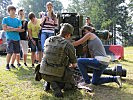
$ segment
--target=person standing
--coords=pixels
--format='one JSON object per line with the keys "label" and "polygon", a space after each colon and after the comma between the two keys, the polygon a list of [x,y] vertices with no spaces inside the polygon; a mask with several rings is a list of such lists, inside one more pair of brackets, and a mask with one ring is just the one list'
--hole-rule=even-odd
{"label": "person standing", "polygon": [[30,43],[31,49],[31,53],[32,51],[31,57],[32,63],[32,67],[34,67],[35,58],[35,54],[36,50],[38,50],[39,58],[39,64],[41,61],[42,55],[41,51],[42,52],[41,42],[38,37],[39,33],[40,28],[41,30],[40,24],[40,20],[36,18],[35,14],[32,12],[30,12],[28,16],[30,20],[28,23],[28,32],[30,41],[31,45]]}
{"label": "person standing", "polygon": [[[8,17],[4,17],[2,21],[2,27],[4,31],[6,31],[7,47],[7,53],[6,60],[7,64],[6,66],[6,70],[10,70],[10,67],[15,68],[17,68],[14,66],[14,62],[16,58],[16,54],[19,54],[20,52],[20,42],[19,44],[20,39],[19,32],[21,31],[21,27],[22,25],[20,20],[16,18],[15,14],[16,10],[16,9],[13,5],[9,5],[7,8],[9,15]],[[11,59],[11,66],[9,66],[10,61]]]}
{"label": "person standing", "polygon": [[93,27],[94,27],[91,22],[89,15],[87,18],[86,16],[86,21],[85,25],[87,25]]}
{"label": "person standing", "polygon": [[[28,47],[28,33],[27,35],[28,26],[27,28],[28,22],[25,18],[25,16],[24,9],[19,9],[18,14],[20,21],[21,19],[22,27],[22,32],[19,33],[20,37],[20,44],[22,51],[23,56],[24,60],[23,58],[24,62],[24,65],[27,66],[26,59],[27,61]],[[16,65],[21,66],[20,62],[19,64],[20,57],[19,53],[16,57],[17,61],[18,64]]]}
{"label": "person standing", "polygon": [[[87,43],[88,42],[87,40],[83,47],[83,54],[85,57],[89,57],[90,59],[91,55],[88,48]],[[92,23],[91,24],[91,20],[89,16],[87,16],[85,21],[85,25],[83,26],[89,26],[94,30],[92,31],[94,34],[95,30],[95,29]]]}
{"label": "person standing", "polygon": [[44,50],[44,46],[45,40],[49,37],[54,35],[54,29],[57,25],[57,20],[56,16],[53,11],[53,4],[51,2],[47,2],[46,5],[47,12],[41,15],[42,19],[41,17],[41,25],[42,29],[41,40],[42,52]]}

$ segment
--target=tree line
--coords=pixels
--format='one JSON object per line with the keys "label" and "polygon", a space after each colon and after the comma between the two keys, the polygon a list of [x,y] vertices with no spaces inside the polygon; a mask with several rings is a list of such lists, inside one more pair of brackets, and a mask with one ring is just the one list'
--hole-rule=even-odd
{"label": "tree line", "polygon": [[[130,2],[129,4],[125,3],[125,0],[69,0],[70,2],[67,9],[68,12],[75,12],[81,14],[85,17],[90,16],[91,20],[91,21],[97,30],[101,30],[106,29],[113,33],[114,37],[109,41],[107,41],[111,43],[109,44],[116,44],[117,40],[121,41],[124,46],[131,45],[133,45],[133,41],[130,40],[133,40],[133,23],[132,19],[133,13],[133,0],[129,0]],[[27,16],[30,11],[35,13],[38,18],[39,16],[39,14],[38,13],[42,11],[46,11],[46,7],[45,7],[47,2],[50,1],[53,3],[55,12],[59,12],[63,11],[63,4],[58,0],[19,0],[18,4],[18,8],[21,7],[25,9],[26,13]],[[2,18],[7,15],[6,8],[9,4],[12,4],[11,0],[0,0],[0,23],[2,19]]]}
{"label": "tree line", "polygon": [[[68,9],[69,12],[77,12],[85,16],[90,16],[91,18],[91,20],[97,30],[106,29],[113,33],[114,36],[112,40],[111,38],[111,44],[116,44],[117,41],[115,40],[121,41],[124,46],[131,45],[133,45],[133,42],[130,40],[133,40],[133,22],[131,18],[132,18],[133,13],[132,14],[131,12],[133,12],[133,4],[133,0],[130,0],[130,3],[128,4],[124,1],[126,0],[71,0],[71,4],[69,4]],[[129,11],[130,12],[130,16],[129,13]]]}

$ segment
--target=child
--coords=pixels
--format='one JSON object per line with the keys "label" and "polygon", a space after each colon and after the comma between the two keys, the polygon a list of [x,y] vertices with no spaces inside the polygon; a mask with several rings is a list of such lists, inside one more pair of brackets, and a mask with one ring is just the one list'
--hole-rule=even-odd
{"label": "child", "polygon": [[6,70],[10,70],[9,64],[12,57],[11,66],[12,68],[16,68],[14,65],[15,57],[16,59],[16,54],[20,53],[20,46],[19,42],[20,38],[19,33],[21,30],[21,25],[22,27],[21,22],[21,21],[15,17],[16,8],[14,6],[10,5],[10,7],[9,5],[7,9],[9,14],[9,15],[8,17],[4,17],[2,21],[2,27],[4,31],[6,31],[7,47],[7,53],[6,60],[7,64],[6,66]]}
{"label": "child", "polygon": [[29,38],[31,42],[30,47],[31,45],[31,50],[32,54],[31,52],[32,67],[34,67],[35,55],[35,53],[38,49],[39,60],[39,64],[41,61],[42,56],[41,58],[42,53],[41,50],[42,52],[41,43],[41,42],[38,37],[39,31],[41,29],[40,24],[40,20],[36,18],[35,14],[32,12],[30,12],[28,16],[29,16],[30,21],[28,23],[28,32]]}
{"label": "child", "polygon": [[[22,32],[19,33],[20,37],[20,45],[22,49],[22,53],[24,58],[23,61],[24,59],[24,65],[27,66],[26,59],[27,61],[28,47],[28,33],[27,35],[28,26],[27,28],[28,22],[25,18],[24,8],[23,10],[22,8],[20,9],[19,9],[18,13],[20,21],[21,19],[22,27]],[[18,56],[15,58],[17,58],[17,62],[18,64],[16,65],[21,66],[20,62],[19,64],[20,56],[21,55],[16,55]]]}

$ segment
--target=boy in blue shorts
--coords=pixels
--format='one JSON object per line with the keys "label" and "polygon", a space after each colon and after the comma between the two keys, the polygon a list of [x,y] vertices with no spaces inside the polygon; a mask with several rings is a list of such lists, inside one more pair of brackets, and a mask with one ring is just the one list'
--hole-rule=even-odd
{"label": "boy in blue shorts", "polygon": [[[2,21],[2,27],[4,31],[6,31],[7,47],[7,53],[6,60],[7,64],[6,66],[6,70],[10,70],[10,65],[9,67],[10,59],[11,61],[11,66],[12,68],[16,68],[14,65],[15,57],[16,59],[16,54],[20,53],[20,42],[19,44],[20,39],[19,32],[23,31],[22,30],[21,28],[22,24],[21,26],[21,21],[15,17],[16,8],[14,6],[10,5],[10,7],[9,5],[7,9],[9,14],[9,15],[8,17],[4,17]],[[12,61],[11,59],[12,58]]]}

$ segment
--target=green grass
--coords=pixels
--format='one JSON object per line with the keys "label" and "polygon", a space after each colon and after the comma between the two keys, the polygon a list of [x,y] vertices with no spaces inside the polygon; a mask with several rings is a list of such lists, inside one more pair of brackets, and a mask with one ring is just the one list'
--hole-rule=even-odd
{"label": "green grass", "polygon": [[[26,67],[24,67],[24,66],[16,70],[6,71],[5,70],[6,59],[5,56],[0,56],[0,100],[60,100],[54,96],[52,92],[53,91],[45,92],[43,89],[43,82],[45,81],[41,80],[40,82],[35,81],[34,78],[34,68]],[[109,66],[113,66],[117,64],[118,63],[120,63],[124,66],[122,67],[127,69],[127,77],[122,79],[123,83],[123,88],[119,89],[115,83],[111,83],[102,85],[100,86],[96,86],[94,93],[88,93],[82,90],[70,91],[64,93],[64,97],[63,100],[133,100],[133,47],[128,47],[124,48],[125,53],[124,56],[124,60],[123,60],[119,62],[113,63]],[[30,57],[28,57],[28,65],[31,66],[30,59]],[[16,66],[16,63],[15,64]]]}

